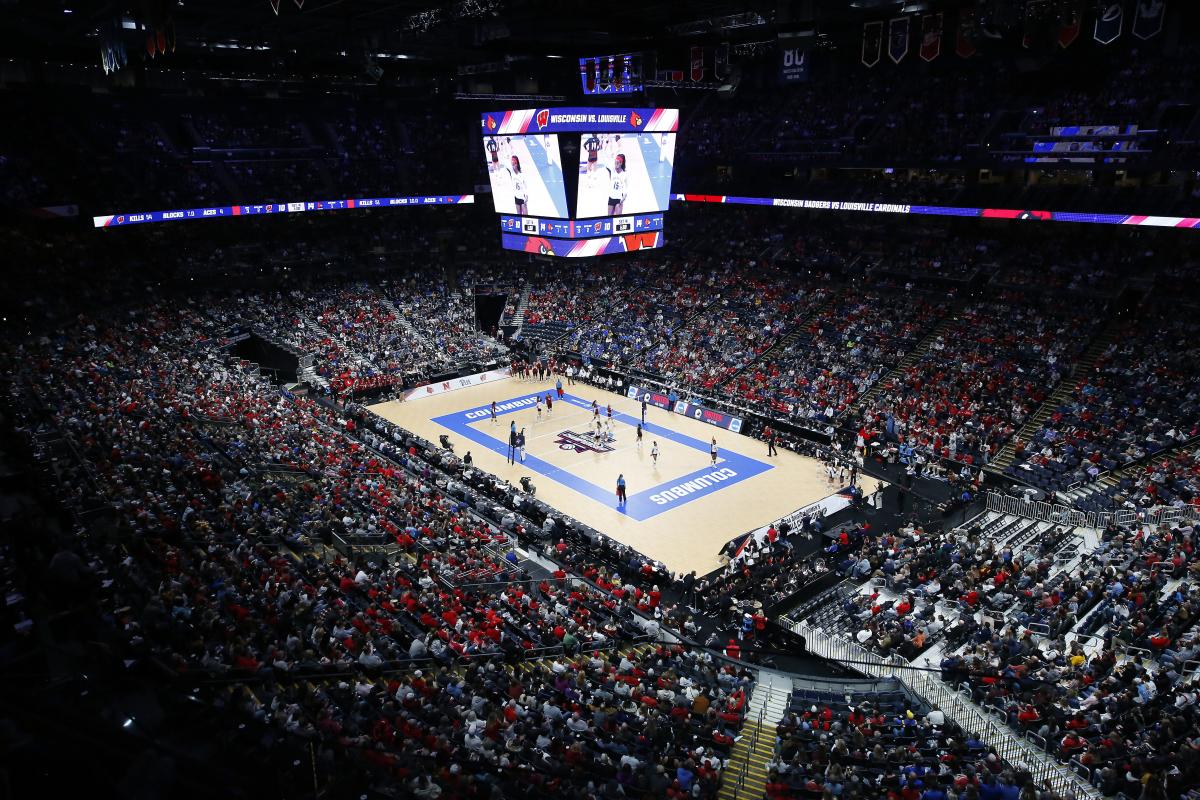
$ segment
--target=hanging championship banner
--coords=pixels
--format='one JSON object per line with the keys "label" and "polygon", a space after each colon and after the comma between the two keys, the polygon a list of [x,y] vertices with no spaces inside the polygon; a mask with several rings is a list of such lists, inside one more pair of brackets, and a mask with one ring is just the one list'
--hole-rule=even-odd
{"label": "hanging championship banner", "polygon": [[910,26],[910,17],[901,17],[890,20],[889,25],[888,48],[889,57],[894,63],[899,64],[909,52]]}
{"label": "hanging championship banner", "polygon": [[1095,21],[1094,34],[1095,41],[1107,45],[1112,43],[1120,37],[1123,26],[1123,8],[1119,2],[1110,2],[1101,8]]}
{"label": "hanging championship banner", "polygon": [[922,18],[922,37],[920,51],[921,58],[928,63],[940,55],[943,27],[943,13],[936,14],[926,15]]}
{"label": "hanging championship banner", "polygon": [[714,56],[714,76],[719,80],[723,80],[728,77],[730,73],[729,66],[730,43],[726,42],[721,44],[716,48]]}
{"label": "hanging championship banner", "polygon": [[1138,0],[1135,13],[1135,17],[1132,29],[1133,35],[1140,39],[1146,40],[1153,37],[1162,31],[1166,5],[1166,0]]}
{"label": "hanging championship banner", "polygon": [[581,60],[581,70],[583,70],[585,75],[585,89],[586,93],[591,94],[596,91],[597,81],[597,69],[596,62],[592,59]]}
{"label": "hanging championship banner", "polygon": [[1075,42],[1081,32],[1083,13],[1083,0],[1079,0],[1063,11],[1060,20],[1060,25],[1057,35],[1057,42],[1060,47],[1065,49]]}
{"label": "hanging championship banner", "polygon": [[690,64],[691,62],[690,77],[693,82],[698,82],[702,80],[704,72],[704,51],[703,47],[694,47],[691,48],[691,53]]}
{"label": "hanging championship banner", "polygon": [[879,62],[882,48],[883,26],[883,21],[866,22],[864,27],[861,62],[868,67],[873,67]]}
{"label": "hanging championship banner", "polygon": [[956,53],[963,58],[969,58],[977,52],[974,42],[974,37],[976,33],[976,14],[974,9],[964,9],[959,12],[958,25],[956,31]]}
{"label": "hanging championship banner", "polygon": [[810,51],[808,45],[796,44],[784,47],[784,40],[780,40],[778,50],[780,54],[780,84],[804,82],[808,81],[810,76],[809,65]]}

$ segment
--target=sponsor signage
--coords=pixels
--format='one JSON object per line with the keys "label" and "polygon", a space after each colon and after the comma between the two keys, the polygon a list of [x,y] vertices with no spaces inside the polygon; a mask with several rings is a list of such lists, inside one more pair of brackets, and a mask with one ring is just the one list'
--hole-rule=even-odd
{"label": "sponsor signage", "polygon": [[477,386],[498,381],[510,376],[511,369],[507,368],[498,369],[417,387],[406,392],[403,399],[407,401],[446,393],[473,386]]}

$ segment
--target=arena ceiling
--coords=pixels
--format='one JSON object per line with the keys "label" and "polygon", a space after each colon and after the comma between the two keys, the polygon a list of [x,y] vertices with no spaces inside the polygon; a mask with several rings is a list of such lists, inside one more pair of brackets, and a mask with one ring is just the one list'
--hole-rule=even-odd
{"label": "arena ceiling", "polygon": [[[698,41],[748,41],[771,38],[790,28],[852,26],[865,15],[961,6],[970,0],[795,0],[754,2],[651,0],[614,9],[595,0],[455,0],[446,4],[422,0],[133,0],[0,0],[0,23],[9,34],[0,40],[5,56],[89,64],[96,63],[97,46],[116,40],[141,61],[148,37],[160,37],[172,58],[159,62],[166,68],[220,67],[245,71],[277,70],[282,59],[291,65],[357,75],[374,63],[393,75],[422,74],[505,59],[564,58],[654,49]],[[1017,0],[978,0],[993,5]]]}

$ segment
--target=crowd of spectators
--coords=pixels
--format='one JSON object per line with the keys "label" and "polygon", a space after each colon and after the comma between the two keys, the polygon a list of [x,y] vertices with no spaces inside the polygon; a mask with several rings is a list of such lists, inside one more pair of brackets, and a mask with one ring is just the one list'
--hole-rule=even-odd
{"label": "crowd of spectators", "polygon": [[475,661],[463,667],[436,666],[387,677],[368,674],[332,685],[290,684],[244,699],[244,711],[275,727],[311,740],[334,741],[385,780],[398,781],[417,797],[458,796],[515,797],[537,792],[549,796],[581,795],[589,798],[639,792],[668,797],[714,797],[754,681],[750,672],[714,662],[711,656],[681,647],[650,646],[613,653],[601,652],[515,664]]}
{"label": "crowd of spectators", "polygon": [[[754,259],[745,262],[729,261],[696,277],[708,299],[687,323],[664,337],[633,363],[672,384],[708,391],[718,389],[726,378],[749,364],[776,342],[794,320],[801,318],[824,297],[822,290],[810,291],[798,284],[793,275],[769,264],[758,265]],[[740,242],[729,242],[731,252],[741,252]]]}
{"label": "crowd of spectators", "polygon": [[[991,513],[959,529],[941,531],[910,524],[888,533],[857,527],[835,538],[825,552],[847,579],[845,589],[830,592],[804,615],[810,624],[851,638],[879,654],[917,661],[930,657],[945,681],[1005,715],[1012,727],[1064,762],[1069,760],[1106,794],[1176,797],[1200,775],[1200,719],[1195,710],[1200,646],[1197,535],[1192,525],[1123,528],[1112,524],[1092,541],[1066,527]],[[985,791],[968,771],[966,783],[956,771],[939,770],[935,778],[944,791]],[[804,786],[829,789],[828,778],[800,768]],[[828,731],[809,716],[798,721],[802,730]],[[853,732],[845,723],[827,741]],[[993,778],[1002,771],[1001,764],[989,763]],[[793,791],[803,787],[785,779]]]}
{"label": "crowd of spectators", "polygon": [[1079,301],[1066,310],[1025,295],[968,303],[946,321],[918,358],[881,382],[879,391],[859,411],[866,434],[880,440],[901,441],[940,457],[979,465],[986,464],[1070,372],[1073,364],[1086,348],[1102,320],[1102,307]]}
{"label": "crowd of spectators", "polygon": [[222,321],[242,320],[300,351],[318,357],[316,369],[338,396],[348,397],[455,369],[459,364],[487,360],[505,353],[504,346],[475,330],[473,299],[443,283],[409,281],[374,286],[358,283],[307,290],[239,296],[213,308],[211,312]]}
{"label": "crowd of spectators", "polygon": [[585,286],[578,290],[580,302],[586,305],[585,317],[592,320],[586,324],[578,324],[562,342],[560,346],[602,363],[636,363],[636,356],[680,327],[690,315],[700,308],[703,300],[701,288],[692,277],[693,265],[680,263],[664,265],[647,260],[617,265],[603,265],[596,268]]}
{"label": "crowd of spectators", "polygon": [[[410,758],[443,767],[434,780],[487,789],[534,777],[544,789],[606,792],[613,786],[669,791],[680,797],[715,797],[717,781],[744,714],[753,674],[684,647],[613,648],[644,635],[629,609],[655,613],[661,593],[640,589],[641,579],[661,580],[656,566],[638,563],[635,587],[573,558],[595,584],[570,577],[562,570],[537,576],[511,550],[519,530],[492,524],[451,493],[444,473],[394,425],[361,430],[352,414],[310,399],[282,393],[252,365],[223,353],[224,337],[212,335],[213,320],[191,308],[144,312],[128,318],[79,318],[74,326],[6,351],[5,364],[18,375],[15,392],[26,431],[55,431],[68,439],[79,460],[59,466],[69,505],[89,494],[113,507],[121,540],[80,540],[74,590],[89,592],[102,606],[127,658],[154,660],[180,676],[225,675],[255,679],[232,697],[242,712],[305,740],[333,743],[344,754],[405,780],[419,773]],[[344,554],[329,542],[377,544],[368,554]],[[511,663],[544,652],[547,661]]]}
{"label": "crowd of spectators", "polygon": [[1129,474],[1124,474],[1113,486],[1094,485],[1091,492],[1076,501],[1080,507],[1090,511],[1108,511],[1114,509],[1135,510],[1163,506],[1178,507],[1195,506],[1200,498],[1200,451],[1193,447],[1180,449],[1155,457]]}
{"label": "crowd of spectators", "polygon": [[356,97],[323,96],[311,102],[257,98],[223,101],[200,97],[164,97],[151,93],[95,97],[67,86],[32,95],[9,92],[15,110],[31,121],[22,132],[7,132],[0,146],[0,170],[15,180],[6,182],[4,202],[22,207],[69,203],[87,206],[96,213],[216,205],[459,192],[471,182],[474,160],[469,158],[471,128],[453,114],[380,107],[368,113]]}
{"label": "crowd of spectators", "polygon": [[776,728],[779,745],[777,756],[769,763],[765,800],[797,800],[815,797],[875,798],[898,797],[968,800],[983,797],[1039,798],[1047,800],[1057,795],[1035,783],[1029,775],[1005,764],[977,735],[962,729],[937,708],[921,709],[900,693],[851,695],[849,700],[822,699],[813,704],[796,692],[791,699],[790,710]]}
{"label": "crowd of spectators", "polygon": [[[729,100],[708,103],[685,124],[690,135],[681,139],[682,152],[701,162],[740,162],[750,158],[855,163],[884,157],[894,163],[917,162],[944,165],[1007,153],[1006,135],[1044,134],[1055,125],[1139,125],[1150,129],[1160,104],[1176,104],[1191,96],[1196,77],[1194,48],[1182,47],[1165,54],[1151,47],[1097,54],[1062,65],[1052,62],[1045,67],[1054,71],[1054,80],[1029,80],[1028,67],[996,57],[939,70],[937,64],[922,67],[919,78],[907,69],[869,70],[856,63],[826,59],[827,75],[777,89],[775,81],[756,82],[744,75],[738,94]],[[840,91],[849,73],[858,74],[855,93]],[[1169,131],[1162,141],[1184,134],[1181,128]]]}
{"label": "crowd of spectators", "polygon": [[1089,483],[1101,474],[1177,446],[1200,434],[1200,396],[1193,380],[1200,365],[1196,342],[1200,327],[1187,318],[1173,318],[1151,308],[1118,326],[1111,344],[1063,401],[1056,407],[1028,443],[1018,445],[1015,462],[1007,471],[1016,476],[1037,475],[1049,481],[1053,489],[1061,490],[1074,483]]}
{"label": "crowd of spectators", "polygon": [[862,393],[907,355],[947,309],[936,300],[911,291],[901,304],[891,292],[877,292],[856,287],[833,298],[821,311],[793,334],[789,341],[756,363],[725,390],[779,414],[803,419],[822,417],[829,422],[844,415]]}

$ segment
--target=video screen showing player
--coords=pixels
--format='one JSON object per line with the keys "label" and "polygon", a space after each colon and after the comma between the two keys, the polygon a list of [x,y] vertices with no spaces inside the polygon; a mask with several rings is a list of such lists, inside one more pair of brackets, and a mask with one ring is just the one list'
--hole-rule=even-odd
{"label": "video screen showing player", "polygon": [[637,134],[586,133],[581,136],[576,218],[583,218],[666,211],[669,201],[675,142],[675,132]]}
{"label": "video screen showing player", "polygon": [[484,152],[495,209],[499,213],[562,218],[569,217],[557,134],[498,136],[484,137]]}

